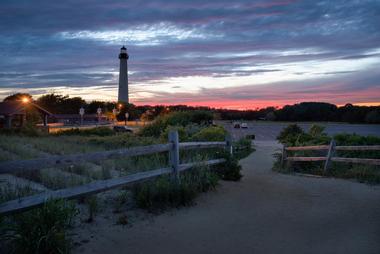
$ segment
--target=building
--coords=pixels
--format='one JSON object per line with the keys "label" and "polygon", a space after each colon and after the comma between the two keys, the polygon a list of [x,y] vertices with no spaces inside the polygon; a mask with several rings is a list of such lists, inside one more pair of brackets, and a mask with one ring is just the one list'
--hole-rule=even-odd
{"label": "building", "polygon": [[125,103],[129,103],[128,79],[128,67],[127,62],[129,58],[129,56],[127,52],[127,49],[123,46],[120,50],[119,58],[120,60],[119,80],[118,97],[118,102]]}
{"label": "building", "polygon": [[28,112],[32,112],[32,110],[39,113],[42,120],[44,126],[47,127],[48,117],[52,115],[50,112],[35,104],[31,102],[13,101],[6,101],[0,103],[0,128],[4,128],[8,129],[15,128],[20,128],[25,125],[27,117]]}

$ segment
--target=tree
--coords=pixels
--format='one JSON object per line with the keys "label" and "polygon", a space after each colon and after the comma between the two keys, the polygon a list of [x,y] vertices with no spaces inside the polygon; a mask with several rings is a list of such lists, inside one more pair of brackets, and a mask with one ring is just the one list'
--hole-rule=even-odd
{"label": "tree", "polygon": [[78,114],[79,110],[82,106],[86,105],[86,102],[80,97],[75,97],[71,98],[70,99],[68,95],[65,96],[52,93],[51,94],[47,94],[42,96],[37,99],[37,104],[45,108],[51,112],[57,114]]}
{"label": "tree", "polygon": [[6,97],[3,101],[5,102],[6,101],[22,101],[23,98],[28,98],[31,102],[32,100],[32,95],[31,95],[28,93],[17,93]]}
{"label": "tree", "polygon": [[367,123],[380,123],[380,111],[378,110],[375,110],[368,112],[365,118],[365,119]]}

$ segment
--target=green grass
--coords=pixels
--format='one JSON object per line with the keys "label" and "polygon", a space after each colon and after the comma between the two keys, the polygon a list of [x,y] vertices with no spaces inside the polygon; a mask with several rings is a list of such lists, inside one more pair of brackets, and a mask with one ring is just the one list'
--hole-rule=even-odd
{"label": "green grass", "polygon": [[172,207],[176,207],[192,205],[199,193],[214,189],[218,182],[218,176],[207,167],[201,165],[180,175],[179,182],[175,181],[172,176],[162,176],[151,181],[136,185],[133,190],[134,198],[138,207],[146,209],[153,212],[160,211]]}
{"label": "green grass", "polygon": [[73,221],[78,212],[73,203],[60,200],[51,200],[46,202],[43,207],[10,217],[3,225],[1,229],[1,235],[5,241],[6,247],[10,253],[21,253],[25,254],[46,253],[69,253],[71,246],[71,241],[67,232],[69,228],[73,225]]}
{"label": "green grass", "polygon": [[[226,133],[221,127],[209,127],[201,123],[202,119],[209,116],[197,113],[193,115],[199,122],[183,125],[190,121],[181,114],[175,114],[174,118],[166,119],[166,128],[160,130],[160,135],[154,137],[148,136],[137,136],[129,133],[115,134],[103,129],[98,129],[91,131],[82,131],[74,130],[56,135],[40,135],[35,137],[22,135],[0,135],[0,149],[5,150],[4,155],[0,160],[27,159],[50,155],[60,155],[84,153],[163,143],[167,142],[167,132],[173,128],[172,122],[179,122],[183,137],[180,141],[223,141]],[[134,185],[131,197],[124,189],[118,193],[112,203],[114,212],[121,212],[130,198],[134,200],[139,207],[154,211],[163,210],[170,207],[177,207],[191,205],[200,193],[214,189],[218,183],[219,176],[227,180],[240,180],[240,167],[236,160],[226,157],[228,162],[211,169],[201,163],[191,170],[181,173],[179,182],[173,181],[173,176],[162,176],[150,181]],[[68,253],[70,248],[70,242],[66,232],[72,218],[76,212],[75,208],[62,201],[50,201],[42,208],[33,210],[8,219],[12,221],[13,231],[8,231],[12,245],[17,253]],[[62,189],[84,184],[96,180],[100,180],[123,176],[147,170],[168,167],[168,152],[154,154],[105,160],[97,163],[83,163],[57,168],[50,168],[17,172],[16,175],[41,184],[52,190]],[[196,162],[219,158],[225,156],[224,148],[208,148],[210,149],[180,151],[180,163]],[[34,194],[32,189],[25,187],[6,186],[0,190],[0,202]],[[88,222],[93,221],[101,206],[100,201],[94,196],[86,199]],[[124,225],[128,223],[126,215],[121,214],[117,220],[118,224]],[[239,141],[238,145],[247,147],[247,141]]]}
{"label": "green grass", "polygon": [[0,203],[6,202],[12,200],[21,198],[27,196],[35,194],[39,193],[38,192],[29,186],[17,186],[19,185],[14,186],[9,183],[5,184],[0,187]]}
{"label": "green grass", "polygon": [[[339,162],[332,162],[326,172],[324,170],[324,166],[325,162],[288,162],[282,168],[280,164],[281,158],[281,153],[275,153],[275,161],[273,166],[273,170],[286,173],[292,173],[292,172],[318,175],[330,177],[335,177],[347,179],[354,179],[361,182],[376,184],[380,184],[380,166],[369,165]],[[293,125],[284,129],[279,137],[279,141],[290,146],[301,146],[327,144],[333,138],[338,146],[380,145],[380,137],[372,136],[362,136],[355,134],[338,134],[333,137],[330,137],[325,134],[322,127],[315,125],[310,130],[308,134]],[[359,158],[380,158],[380,151],[335,151],[334,157]],[[326,150],[322,151],[298,151],[288,152],[287,156],[303,157],[321,157],[326,156],[327,152]]]}

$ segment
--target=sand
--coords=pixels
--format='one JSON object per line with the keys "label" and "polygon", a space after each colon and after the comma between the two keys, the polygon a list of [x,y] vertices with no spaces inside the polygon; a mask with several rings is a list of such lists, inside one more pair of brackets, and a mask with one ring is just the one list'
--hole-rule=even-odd
{"label": "sand", "polygon": [[195,206],[187,208],[175,209],[162,214],[133,222],[131,226],[115,225],[106,220],[98,221],[90,232],[86,229],[78,231],[83,240],[82,244],[74,249],[74,253],[375,253],[380,253],[380,186],[373,186],[352,181],[328,178],[319,178],[280,174],[272,171],[272,154],[279,145],[272,141],[257,141],[257,151],[241,161],[244,177],[241,182],[222,182],[216,191],[204,194],[199,197]]}

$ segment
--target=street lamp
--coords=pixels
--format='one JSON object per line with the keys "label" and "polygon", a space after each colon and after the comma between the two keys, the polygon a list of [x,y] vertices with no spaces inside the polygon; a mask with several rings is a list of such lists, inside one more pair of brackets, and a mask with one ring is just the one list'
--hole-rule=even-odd
{"label": "street lamp", "polygon": [[116,119],[118,113],[119,113],[117,109],[115,107],[112,111],[114,118],[114,124],[115,126],[115,122],[117,121],[117,117]]}
{"label": "street lamp", "polygon": [[125,124],[127,127],[127,122],[129,117],[129,113],[127,111],[125,114]]}
{"label": "street lamp", "polygon": [[85,113],[85,110],[82,106],[79,110],[79,115],[80,113],[81,120],[80,124],[83,125],[83,117]]}
{"label": "street lamp", "polygon": [[100,107],[97,109],[98,119],[98,124],[100,124],[100,118],[102,113],[102,109]]}
{"label": "street lamp", "polygon": [[27,97],[24,97],[20,100],[24,103],[27,103],[31,100]]}

